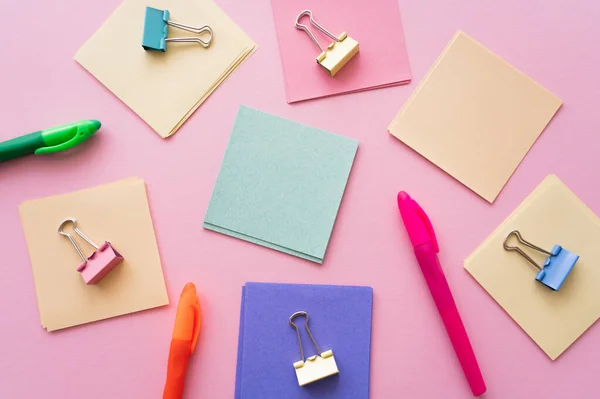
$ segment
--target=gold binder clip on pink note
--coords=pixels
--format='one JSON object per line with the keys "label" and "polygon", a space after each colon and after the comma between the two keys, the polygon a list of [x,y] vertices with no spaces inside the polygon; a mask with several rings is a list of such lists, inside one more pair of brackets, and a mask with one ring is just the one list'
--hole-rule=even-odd
{"label": "gold binder clip on pink note", "polygon": [[[332,77],[359,52],[359,43],[347,35],[346,32],[342,32],[338,38],[324,28],[314,19],[310,10],[305,10],[300,13],[296,20],[295,27],[306,32],[312,40],[319,48],[321,52],[316,59],[317,63],[323,67]],[[325,50],[319,42],[306,25],[300,24],[300,19],[307,15],[311,24],[328,37],[334,40]]]}

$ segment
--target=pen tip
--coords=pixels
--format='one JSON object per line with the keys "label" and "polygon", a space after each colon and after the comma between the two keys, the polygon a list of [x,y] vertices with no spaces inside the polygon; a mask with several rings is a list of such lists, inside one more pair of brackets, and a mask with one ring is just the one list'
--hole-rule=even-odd
{"label": "pen tip", "polygon": [[410,196],[404,191],[400,191],[397,196],[398,201],[400,201],[405,200],[410,198]]}
{"label": "pen tip", "polygon": [[101,122],[97,120],[91,120],[92,126],[96,131],[100,129],[101,125]]}
{"label": "pen tip", "polygon": [[191,293],[196,294],[196,288],[194,284],[190,282],[188,282],[184,287],[182,291],[182,296],[183,294],[184,293]]}

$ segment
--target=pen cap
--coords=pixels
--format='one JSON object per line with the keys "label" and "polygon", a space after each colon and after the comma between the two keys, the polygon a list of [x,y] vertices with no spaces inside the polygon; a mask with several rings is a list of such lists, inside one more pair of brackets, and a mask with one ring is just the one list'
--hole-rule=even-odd
{"label": "pen cap", "polygon": [[196,293],[196,289],[194,283],[187,283],[183,289],[180,298],[177,310],[174,330],[172,339],[191,342],[191,352],[193,353],[198,339],[201,326],[201,315],[198,297]]}
{"label": "pen cap", "polygon": [[436,236],[429,218],[417,202],[412,199],[406,192],[402,191],[398,193],[397,199],[398,207],[413,247],[417,247],[429,243],[433,245],[436,253],[439,252],[439,248]]}

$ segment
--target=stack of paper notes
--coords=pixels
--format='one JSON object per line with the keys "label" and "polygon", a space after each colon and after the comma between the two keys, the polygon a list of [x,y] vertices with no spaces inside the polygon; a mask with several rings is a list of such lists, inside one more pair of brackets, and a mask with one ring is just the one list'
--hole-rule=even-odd
{"label": "stack of paper notes", "polygon": [[[125,0],[94,35],[84,45],[75,56],[76,60],[145,121],[163,138],[173,134],[223,81],[257,49],[256,44],[211,0]],[[167,52],[143,50],[142,43],[146,6],[169,11],[171,21],[193,26],[210,25],[214,34],[211,47],[205,48],[196,43],[167,43]],[[194,36],[193,33],[171,27],[168,31],[168,37]]]}
{"label": "stack of paper notes", "polygon": [[205,228],[307,259],[318,263],[322,263],[358,146],[357,141],[242,106],[239,111],[229,141],[204,221]]}
{"label": "stack of paper notes", "polygon": [[[553,361],[563,352],[600,317],[600,226],[600,220],[554,175],[547,178],[465,261],[465,268]],[[554,291],[535,280],[537,269],[516,252],[504,250],[503,243],[508,234],[517,229],[524,239],[548,251],[556,244],[580,256],[574,267],[559,290]],[[545,256],[525,247],[525,252],[543,265]]]}
{"label": "stack of paper notes", "polygon": [[519,164],[561,105],[560,99],[462,32],[458,32],[390,125],[389,132],[489,202],[493,202]]}
{"label": "stack of paper notes", "polygon": [[[279,0],[271,0],[273,15],[283,69],[287,101],[290,103],[339,94],[379,88],[408,83],[412,78],[406,48],[402,24],[397,0],[305,0],[301,1]],[[359,51],[333,78],[315,61],[321,50],[304,31],[295,28],[296,17],[304,10],[311,10],[314,20],[337,38],[344,32],[359,43]],[[334,41],[309,23],[309,17],[303,17],[300,23],[307,26],[325,50]]]}
{"label": "stack of paper notes", "polygon": [[[242,298],[238,346],[235,399],[302,399],[317,398],[340,399],[368,399],[370,388],[370,365],[373,289],[369,287],[289,284],[247,283],[242,290]],[[289,323],[290,315],[300,311],[307,312],[309,319],[309,328],[319,348],[323,352],[331,350],[340,373],[300,387],[294,363],[302,360],[296,331]],[[302,316],[293,320],[299,329],[305,359],[316,355],[317,351],[305,328],[306,318]]]}
{"label": "stack of paper notes", "polygon": [[[20,213],[29,251],[42,326],[51,331],[169,304],[147,198],[144,180],[133,178],[98,187],[58,196],[26,202],[20,206]],[[77,268],[82,261],[68,239],[57,232],[59,225],[67,218],[75,218],[79,228],[96,243],[110,242],[125,259],[95,285],[86,285]],[[86,257],[93,253],[93,248],[76,236]]]}

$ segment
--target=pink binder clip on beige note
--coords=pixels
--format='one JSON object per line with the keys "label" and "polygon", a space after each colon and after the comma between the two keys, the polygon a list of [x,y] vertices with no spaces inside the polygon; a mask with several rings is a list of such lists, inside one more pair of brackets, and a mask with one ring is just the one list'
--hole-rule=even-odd
{"label": "pink binder clip on beige note", "polygon": [[[110,243],[106,241],[99,246],[81,231],[77,226],[75,219],[67,219],[61,223],[58,229],[58,233],[68,238],[74,247],[82,261],[82,262],[77,268],[86,284],[91,285],[96,284],[122,261],[123,257],[112,247]],[[71,222],[73,231],[89,244],[96,249],[87,259],[84,255],[73,235],[64,231],[64,227]]]}

